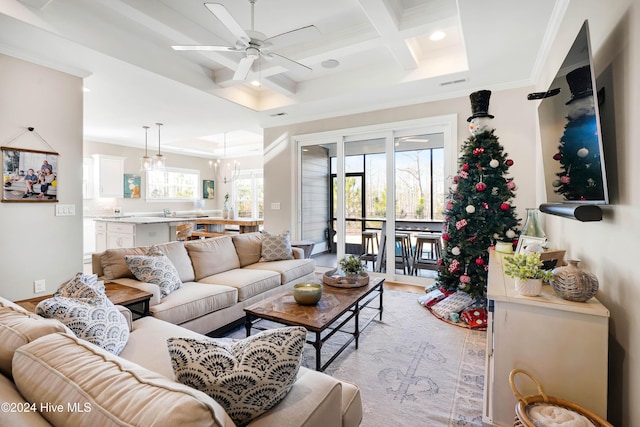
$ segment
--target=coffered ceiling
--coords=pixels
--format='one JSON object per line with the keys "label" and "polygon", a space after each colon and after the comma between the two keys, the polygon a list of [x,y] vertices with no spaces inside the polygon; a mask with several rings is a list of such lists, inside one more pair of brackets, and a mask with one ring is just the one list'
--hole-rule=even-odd
{"label": "coffered ceiling", "polygon": [[[509,0],[256,0],[253,26],[259,40],[313,25],[307,36],[275,38],[269,52],[277,54],[275,58],[258,57],[245,80],[234,80],[234,74],[245,53],[214,51],[175,51],[172,45],[213,45],[236,46],[237,38],[200,0],[0,0],[0,52],[84,77],[85,90],[84,135],[87,140],[135,146],[144,145],[144,126],[162,122],[163,149],[220,158],[226,133],[228,156],[258,154],[262,151],[261,128],[464,95],[480,88],[501,89],[532,84],[562,12],[559,0],[515,1]],[[245,32],[252,29],[250,1],[246,0],[210,0],[221,5]],[[284,67],[279,55],[308,67],[309,71]],[[445,34],[441,41],[430,40],[436,30]]]}

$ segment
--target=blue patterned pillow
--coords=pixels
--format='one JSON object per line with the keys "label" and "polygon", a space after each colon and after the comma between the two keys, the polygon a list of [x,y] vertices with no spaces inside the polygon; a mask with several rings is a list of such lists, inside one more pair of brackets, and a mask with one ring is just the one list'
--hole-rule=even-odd
{"label": "blue patterned pillow", "polygon": [[155,284],[159,286],[162,298],[166,296],[181,287],[182,283],[177,270],[168,257],[155,247],[151,247],[145,255],[129,255],[124,257],[127,265],[137,279],[143,282]]}
{"label": "blue patterned pillow", "polygon": [[41,301],[36,307],[36,313],[43,317],[57,319],[73,331],[76,336],[117,355],[124,349],[129,337],[129,326],[125,317],[111,301],[105,296],[89,299],[77,299],[58,296]]}
{"label": "blue patterned pillow", "polygon": [[306,340],[306,329],[301,327],[286,327],[264,331],[240,341],[230,343],[207,338],[198,339],[188,338],[169,338],[167,342],[173,368],[177,381],[206,393],[219,403],[238,426],[244,426],[280,402],[290,390],[296,379],[300,364],[303,347]]}
{"label": "blue patterned pillow", "polygon": [[261,251],[261,257],[260,261],[267,261],[288,260],[294,258],[292,253],[289,230],[288,230],[281,234],[272,234],[266,231],[262,232],[263,237]]}
{"label": "blue patterned pillow", "polygon": [[106,295],[105,294],[104,282],[98,283],[97,276],[96,274],[86,275],[81,272],[79,272],[68,282],[60,287],[54,294],[54,296],[58,296],[72,298],[94,298]]}

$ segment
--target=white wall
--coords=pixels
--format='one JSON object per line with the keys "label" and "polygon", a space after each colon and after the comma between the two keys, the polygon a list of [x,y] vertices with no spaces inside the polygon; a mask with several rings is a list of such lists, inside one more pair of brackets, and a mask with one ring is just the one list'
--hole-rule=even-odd
{"label": "white wall", "polygon": [[[146,202],[145,177],[142,173],[142,197],[138,199],[85,199],[85,215],[91,216],[111,214],[116,206],[121,207],[124,213],[148,213],[161,214],[164,208],[179,212],[196,210],[193,202]],[[207,211],[222,210],[225,192],[231,193],[232,183],[225,184],[214,176],[214,169],[209,168],[209,159],[167,152],[162,153],[167,158],[166,163],[167,167],[172,167],[201,170],[200,180],[215,180],[215,196],[214,200],[204,199],[205,205],[203,209]],[[140,174],[140,157],[144,155],[144,150],[120,145],[108,144],[91,141],[84,141],[84,157],[90,157],[95,154],[101,154],[125,157],[124,173],[131,174]],[[253,156],[236,159],[240,162],[240,170],[263,169],[263,160],[261,156]],[[156,152],[151,148],[148,155],[152,155]],[[199,197],[201,197],[201,181]]]}
{"label": "white wall", "polygon": [[[59,202],[65,204],[75,204],[76,216],[55,216],[55,204],[46,202],[30,203],[0,203],[0,223],[2,227],[2,237],[0,241],[0,296],[15,300],[33,297],[33,280],[45,279],[47,292],[51,293],[76,273],[82,270],[82,117],[82,79],[0,54],[0,145],[7,145],[8,141],[27,127],[32,126],[59,155],[57,176]],[[28,133],[11,143],[9,147],[51,151],[47,145],[38,140],[35,135]]]}
{"label": "white wall", "polygon": [[[568,257],[581,259],[583,267],[596,274],[601,285],[597,297],[611,312],[610,324],[609,419],[615,426],[636,426],[640,417],[640,346],[640,282],[638,278],[638,242],[640,238],[640,184],[636,174],[640,151],[637,123],[640,112],[640,79],[640,12],[637,1],[627,0],[606,1],[583,0],[579,2],[571,2],[561,25],[561,29],[552,47],[538,90],[545,90],[559,66],[584,20],[589,20],[596,75],[611,65],[613,76],[613,90],[605,95],[615,99],[615,147],[617,162],[605,158],[609,176],[613,175],[618,185],[609,189],[612,195],[611,204],[603,209],[603,222],[585,223],[546,215],[546,233],[561,247],[567,250]],[[542,189],[538,194],[539,201],[543,201],[544,193]]]}
{"label": "white wall", "polygon": [[[469,137],[467,118],[471,115],[470,99],[466,96],[457,98],[335,118],[264,129],[265,151],[264,165],[265,183],[265,229],[275,231],[291,229],[295,219],[294,205],[295,177],[293,171],[295,153],[292,147],[291,137],[296,135],[363,126],[451,114],[458,114],[458,146]],[[511,170],[518,188],[515,203],[519,215],[524,219],[525,208],[537,206],[535,202],[535,133],[535,105],[526,99],[526,95],[532,91],[527,88],[492,92],[489,112],[496,117],[492,122],[500,142],[515,163]],[[279,202],[281,210],[272,210],[271,206],[272,202]]]}

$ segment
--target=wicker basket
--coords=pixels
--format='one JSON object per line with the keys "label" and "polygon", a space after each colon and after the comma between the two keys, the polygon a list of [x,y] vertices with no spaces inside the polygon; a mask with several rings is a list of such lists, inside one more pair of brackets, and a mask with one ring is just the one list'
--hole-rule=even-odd
{"label": "wicker basket", "polygon": [[[589,410],[584,408],[579,405],[563,399],[551,396],[547,396],[544,392],[539,382],[527,371],[520,369],[513,369],[509,376],[509,382],[512,390],[518,401],[516,405],[516,416],[514,422],[514,427],[537,427],[529,417],[527,412],[527,408],[532,405],[543,403],[556,406],[573,411],[587,418],[597,427],[614,427],[608,422]],[[515,375],[521,373],[527,376],[534,382],[537,387],[539,394],[523,397],[517,388],[514,381]]]}
{"label": "wicker basket", "polygon": [[337,276],[336,273],[337,269],[333,269],[328,271],[324,273],[323,278],[323,283],[331,286],[343,288],[355,288],[365,286],[369,283],[369,278],[368,274],[364,272],[357,276],[353,277]]}

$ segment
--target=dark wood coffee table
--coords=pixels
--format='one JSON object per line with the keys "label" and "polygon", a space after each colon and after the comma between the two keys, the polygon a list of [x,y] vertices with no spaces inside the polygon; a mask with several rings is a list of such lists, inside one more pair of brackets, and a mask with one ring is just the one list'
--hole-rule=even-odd
{"label": "dark wood coffee table", "polygon": [[[152,294],[133,287],[111,282],[105,284],[105,294],[113,304],[126,306],[134,313],[141,316],[145,316],[149,314],[149,305]],[[38,303],[53,296],[50,294],[14,302],[27,310],[34,313]],[[137,305],[142,303],[142,309],[138,311]]]}
{"label": "dark wood coffee table", "polygon": [[[245,325],[247,336],[251,335],[251,329],[268,329],[256,324],[262,320],[268,320],[288,326],[301,326],[315,334],[315,339],[306,341],[314,346],[316,355],[316,371],[324,371],[355,339],[355,348],[358,349],[358,338],[363,329],[377,316],[382,320],[383,304],[383,288],[384,278],[377,278],[371,277],[369,285],[357,288],[339,288],[324,284],[322,297],[318,304],[313,306],[303,306],[295,302],[292,289],[276,295],[245,308]],[[321,349],[323,344],[337,332],[343,332],[351,335],[347,341],[323,365],[321,359]],[[374,314],[363,322],[360,318],[360,313],[364,307],[374,310]],[[353,330],[345,330],[344,327],[354,318]],[[378,296],[379,302],[378,307],[367,307]]]}

